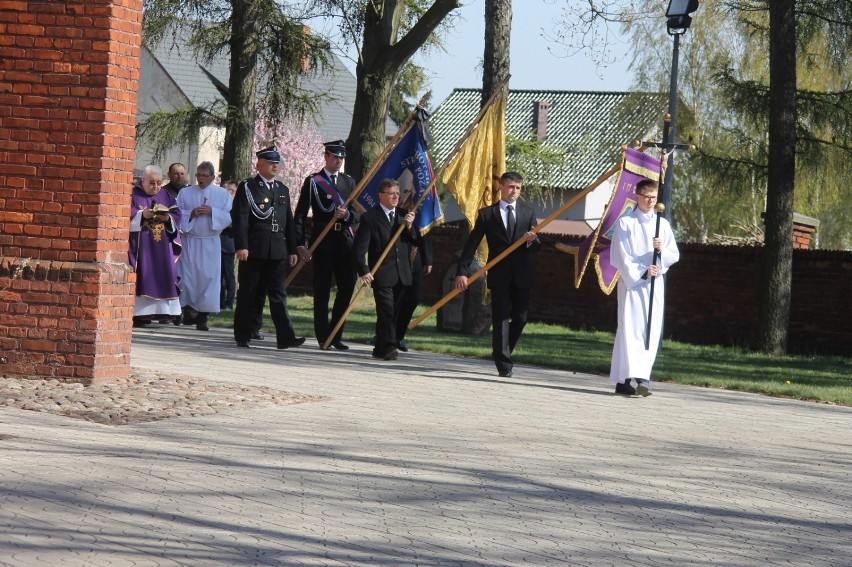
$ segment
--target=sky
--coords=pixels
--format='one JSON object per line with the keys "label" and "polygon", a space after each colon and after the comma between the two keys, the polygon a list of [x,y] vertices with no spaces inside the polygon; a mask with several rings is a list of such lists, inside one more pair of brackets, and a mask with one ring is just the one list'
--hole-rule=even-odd
{"label": "sky", "polygon": [[[564,47],[543,36],[554,35],[554,27],[565,5],[571,3],[576,4],[578,0],[514,0],[510,49],[510,88],[517,89],[600,91],[626,91],[631,87],[632,75],[628,69],[629,59],[625,57],[629,44],[614,30],[610,30],[608,58],[617,61],[607,66],[597,66],[587,53],[579,53],[568,56]],[[454,88],[481,88],[482,84],[480,67],[484,49],[484,0],[462,0],[464,5],[452,12],[458,16],[456,24],[442,39],[445,50],[418,51],[414,57],[414,62],[426,69],[433,95],[430,106],[434,109],[449,96]],[[317,32],[328,37],[339,37],[333,20],[313,20],[310,24]],[[341,60],[355,75],[355,50],[350,45],[348,54]]]}
{"label": "sky", "polygon": [[[553,28],[567,0],[515,0],[512,21],[512,36],[510,40],[510,89],[592,90],[619,91],[629,90],[633,77],[627,68],[629,61],[623,54],[628,48],[626,43],[615,44],[612,51],[619,61],[606,67],[597,68],[586,54],[578,54],[568,57],[556,55],[565,53],[565,48],[543,38],[542,33],[553,34]],[[481,88],[481,71],[477,70],[482,61],[484,46],[484,0],[465,0],[463,7],[455,10],[461,17],[456,27],[445,39],[446,53],[435,51],[427,55],[416,54],[415,61],[427,69],[431,76],[432,104],[435,108],[456,88]]]}

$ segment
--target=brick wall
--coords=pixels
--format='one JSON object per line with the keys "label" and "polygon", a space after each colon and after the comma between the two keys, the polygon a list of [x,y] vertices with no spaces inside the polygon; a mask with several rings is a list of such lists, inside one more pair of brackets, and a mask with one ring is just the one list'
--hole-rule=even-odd
{"label": "brick wall", "polygon": [[[763,248],[682,244],[680,262],[673,267],[668,276],[665,321],[665,336],[696,344],[752,345],[757,337],[758,289]],[[852,251],[794,250],[791,316],[789,328],[789,348],[790,352],[852,355],[852,321],[848,306],[852,300]],[[616,330],[617,295],[604,296],[597,285],[593,268],[589,269],[579,289],[574,289],[572,257],[555,249],[555,242],[566,242],[566,237],[541,235],[543,244],[534,261],[535,277],[531,316],[534,320],[564,324],[579,329]],[[441,226],[431,232],[434,241],[436,275],[425,279],[427,302],[431,304],[442,297],[441,276],[452,261],[453,254],[462,247],[465,232],[454,227]]]}
{"label": "brick wall", "polygon": [[88,383],[107,382],[128,375],[134,276],[126,265],[129,191],[131,186],[142,13],[142,0],[0,0],[0,352],[4,352],[0,370],[5,375],[51,377]]}
{"label": "brick wall", "polygon": [[813,235],[815,232],[815,228],[806,224],[793,222],[793,247],[796,249],[809,249]]}

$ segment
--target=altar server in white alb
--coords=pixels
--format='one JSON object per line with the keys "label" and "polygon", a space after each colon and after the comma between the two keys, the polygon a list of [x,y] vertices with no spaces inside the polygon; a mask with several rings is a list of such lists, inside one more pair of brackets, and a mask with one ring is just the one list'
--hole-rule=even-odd
{"label": "altar server in white alb", "polygon": [[220,232],[231,224],[230,210],[232,205],[232,198],[227,190],[214,184],[215,169],[211,162],[201,162],[196,171],[197,184],[182,189],[178,195],[177,202],[182,214],[180,225],[183,249],[179,264],[181,294],[180,301],[185,310],[184,314],[198,312],[195,322],[197,330],[208,331],[207,314],[220,312],[221,260]]}
{"label": "altar server in white alb", "polygon": [[[611,246],[611,264],[619,270],[620,276],[617,286],[618,308],[618,326],[614,343],[610,375],[610,380],[616,383],[616,394],[650,396],[650,375],[656,356],[662,328],[665,291],[665,281],[662,277],[679,258],[679,252],[670,225],[666,219],[660,218],[659,238],[655,238],[657,217],[654,208],[658,195],[658,184],[645,178],[636,185],[637,208],[632,213],[621,218],[616,225]],[[649,348],[645,349],[645,338],[651,291],[651,282],[655,280]],[[660,252],[659,260],[654,264],[654,249]],[[637,381],[636,389],[631,384],[631,379]]]}

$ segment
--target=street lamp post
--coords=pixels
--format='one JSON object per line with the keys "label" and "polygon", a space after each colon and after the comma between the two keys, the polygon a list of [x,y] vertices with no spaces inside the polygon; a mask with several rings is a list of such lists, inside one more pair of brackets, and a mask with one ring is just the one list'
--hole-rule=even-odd
{"label": "street lamp post", "polygon": [[[659,237],[661,216],[670,217],[671,193],[673,170],[673,157],[675,149],[686,149],[685,146],[675,143],[677,104],[677,85],[680,36],[684,34],[691,24],[692,19],[689,15],[698,8],[698,0],[670,0],[666,14],[667,18],[667,34],[674,36],[674,43],[669,95],[669,109],[664,125],[664,138],[662,144],[646,144],[658,147],[662,146],[663,150],[668,153],[666,171],[663,183],[658,192],[661,197],[655,208],[657,213],[656,220],[655,239]],[[649,301],[645,335],[645,349],[649,351],[655,284],[657,278],[652,278],[650,285],[650,297]],[[661,253],[655,249],[653,259],[653,264],[657,264]]]}
{"label": "street lamp post", "polygon": [[661,201],[664,207],[664,215],[668,218],[670,214],[672,178],[673,170],[673,151],[676,147],[675,140],[677,108],[677,92],[679,49],[680,36],[684,34],[691,24],[692,20],[690,14],[698,9],[698,0],[670,0],[666,13],[667,21],[667,32],[674,38],[668,107],[669,120],[664,131],[663,147],[669,152],[667,159],[667,167],[661,191],[662,197]]}

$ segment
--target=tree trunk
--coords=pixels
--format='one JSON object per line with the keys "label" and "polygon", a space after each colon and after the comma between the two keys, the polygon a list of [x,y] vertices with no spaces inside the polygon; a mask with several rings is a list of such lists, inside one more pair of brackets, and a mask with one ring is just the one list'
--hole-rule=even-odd
{"label": "tree trunk", "polygon": [[393,84],[402,66],[424,43],[448,13],[459,6],[458,0],[436,0],[404,37],[397,39],[404,4],[403,0],[385,0],[381,2],[369,2],[366,11],[364,25],[364,42],[356,69],[357,85],[352,124],[347,143],[346,172],[360,180],[386,145],[385,127]]}
{"label": "tree trunk", "polygon": [[373,69],[367,73],[359,71],[351,130],[347,144],[346,172],[358,179],[364,175],[374,160],[382,151],[386,144],[385,124],[393,85],[396,73],[385,69]]}
{"label": "tree trunk", "polygon": [[252,0],[231,0],[233,9],[232,16],[232,31],[229,42],[231,54],[229,82],[229,95],[221,174],[222,179],[243,179],[251,175],[252,155],[256,117],[256,97],[258,81],[257,63],[258,59],[258,40],[256,26],[256,12],[258,3]]}
{"label": "tree trunk", "polygon": [[501,82],[510,74],[510,40],[512,17],[512,5],[511,0],[485,0],[485,39],[483,69],[483,85],[480,106],[484,106]]}
{"label": "tree trunk", "polygon": [[791,296],[793,206],[797,117],[796,80],[795,0],[774,0],[769,3],[770,27],[770,73],[768,151],[768,180],[765,222],[765,241],[761,287],[760,315],[757,348],[764,353],[781,354],[786,353]]}
{"label": "tree trunk", "polygon": [[[485,25],[482,87],[480,108],[484,107],[504,79],[510,74],[510,40],[512,16],[511,0],[486,0],[484,12]],[[464,304],[462,333],[479,335],[489,331],[492,321],[490,300],[488,304],[483,304],[482,297],[483,289],[481,285],[478,289],[471,288],[464,293]],[[465,237],[463,243],[469,235],[469,226],[465,221]],[[497,172],[498,176],[504,172]]]}

